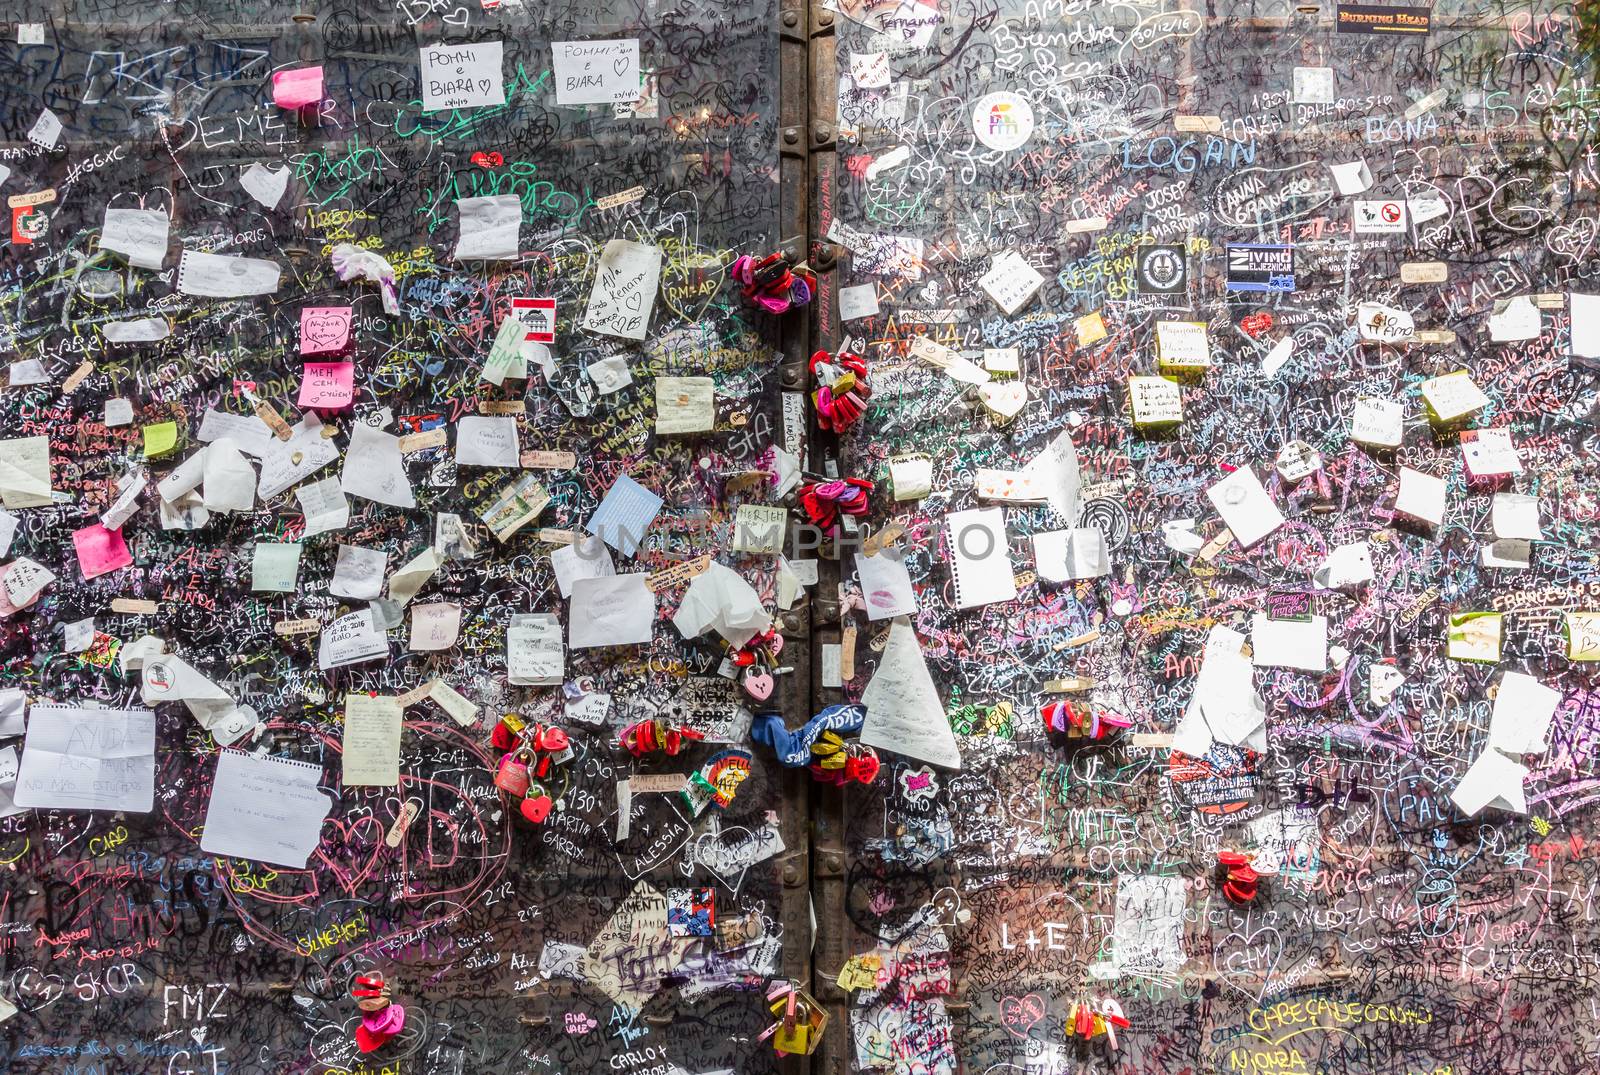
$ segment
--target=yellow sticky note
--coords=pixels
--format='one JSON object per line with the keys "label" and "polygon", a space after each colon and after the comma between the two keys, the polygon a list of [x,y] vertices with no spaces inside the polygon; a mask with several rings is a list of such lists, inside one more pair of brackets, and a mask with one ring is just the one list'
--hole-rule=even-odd
{"label": "yellow sticky note", "polygon": [[1107,336],[1107,330],[1100,312],[1097,311],[1077,318],[1074,323],[1079,346],[1086,346],[1097,342]]}
{"label": "yellow sticky note", "polygon": [[1600,660],[1600,612],[1588,611],[1570,611],[1565,613],[1565,623],[1568,645],[1567,658],[1574,661],[1593,661]]}
{"label": "yellow sticky note", "polygon": [[1447,636],[1447,655],[1450,659],[1496,663],[1500,658],[1502,617],[1501,613],[1463,613],[1451,615]]}
{"label": "yellow sticky note", "polygon": [[837,983],[842,990],[876,989],[878,973],[882,965],[882,959],[879,955],[868,954],[852,956],[845,964],[838,976]]}
{"label": "yellow sticky note", "polygon": [[176,447],[178,430],[175,420],[142,426],[144,455],[146,459],[158,457],[172,451]]}

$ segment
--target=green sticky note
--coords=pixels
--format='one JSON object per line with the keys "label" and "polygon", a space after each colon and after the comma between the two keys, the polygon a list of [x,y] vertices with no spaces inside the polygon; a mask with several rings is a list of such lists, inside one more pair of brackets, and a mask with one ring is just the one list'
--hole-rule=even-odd
{"label": "green sticky note", "polygon": [[168,421],[142,427],[144,456],[148,459],[157,457],[172,451],[176,447],[178,431],[176,421]]}
{"label": "green sticky note", "polygon": [[257,542],[253,546],[252,575],[252,591],[257,592],[291,592],[296,590],[298,569],[302,546],[297,544]]}

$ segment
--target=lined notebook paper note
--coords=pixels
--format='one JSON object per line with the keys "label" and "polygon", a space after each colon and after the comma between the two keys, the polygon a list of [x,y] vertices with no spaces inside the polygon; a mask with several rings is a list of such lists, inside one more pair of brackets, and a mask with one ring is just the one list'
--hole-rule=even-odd
{"label": "lined notebook paper note", "polygon": [[948,535],[957,608],[963,609],[1015,599],[1017,592],[1007,548],[1004,509],[988,508],[951,513],[947,518]]}
{"label": "lined notebook paper note", "polygon": [[320,764],[273,757],[259,757],[232,750],[220,752],[200,845],[207,853],[302,869],[320,840],[321,827],[333,801],[317,787],[323,773]]}

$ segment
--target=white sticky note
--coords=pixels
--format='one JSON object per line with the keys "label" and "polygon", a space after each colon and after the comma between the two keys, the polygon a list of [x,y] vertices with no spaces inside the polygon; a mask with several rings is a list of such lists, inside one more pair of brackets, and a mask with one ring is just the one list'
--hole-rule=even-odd
{"label": "white sticky note", "polygon": [[1448,423],[1466,417],[1488,405],[1489,399],[1473,381],[1469,373],[1463,370],[1424,380],[1420,386],[1420,392],[1433,414],[1439,421]]}
{"label": "white sticky note", "polygon": [[252,551],[252,592],[293,592],[297,587],[297,577],[302,548],[301,544],[289,543],[255,542]]}
{"label": "white sticky note", "polygon": [[460,235],[453,260],[512,260],[517,256],[521,214],[521,201],[515,194],[496,196],[463,198],[456,202],[459,213]]}
{"label": "white sticky note", "polygon": [[994,258],[988,271],[979,281],[979,285],[1006,315],[1012,315],[1032,298],[1043,282],[1043,277],[1035,270],[1015,251],[1007,251]]}
{"label": "white sticky note", "polygon": [[1329,67],[1302,67],[1298,66],[1293,68],[1293,94],[1294,104],[1333,104],[1336,99],[1333,68]]}
{"label": "white sticky note", "polygon": [[639,62],[639,41],[635,39],[588,41],[558,41],[551,44],[557,105],[573,105],[627,103],[639,99],[642,87]]}
{"label": "white sticky note", "polygon": [[602,254],[582,324],[585,330],[636,340],[644,340],[657,293],[663,255],[659,248],[621,239],[612,239],[607,242]]}
{"label": "white sticky note", "polygon": [[552,564],[561,596],[567,598],[571,597],[573,584],[579,579],[615,575],[614,561],[605,542],[600,536],[581,536],[569,545],[561,546],[551,553]]}
{"label": "white sticky note", "polygon": [[838,293],[839,313],[841,320],[848,321],[877,315],[880,311],[876,286],[870,283],[841,288]]}
{"label": "white sticky note", "polygon": [[1312,575],[1318,586],[1330,589],[1359,585],[1372,580],[1374,575],[1369,542],[1362,541],[1334,547]]}
{"label": "white sticky note", "polygon": [[1441,525],[1445,513],[1447,486],[1445,480],[1407,467],[1402,467],[1395,507],[1397,513],[1432,526]]}
{"label": "white sticky note", "polygon": [[99,246],[103,249],[125,254],[132,266],[149,269],[160,269],[166,254],[169,239],[170,221],[166,211],[126,208],[106,208],[104,215]]}
{"label": "white sticky note", "polygon": [[1531,542],[1520,539],[1498,539],[1480,547],[1480,563],[1485,568],[1505,570],[1527,570],[1531,568]]}
{"label": "white sticky note", "polygon": [[1541,540],[1543,536],[1539,513],[1539,499],[1531,495],[1511,493],[1496,493],[1493,498],[1491,510],[1491,520],[1494,537],[1502,539]]}
{"label": "white sticky note", "polygon": [[1326,671],[1328,654],[1327,630],[1328,622],[1326,616],[1314,615],[1305,620],[1272,619],[1265,613],[1253,613],[1251,634],[1252,662],[1256,667],[1287,668],[1318,672]]}
{"label": "white sticky note", "polygon": [[1372,177],[1366,162],[1362,160],[1329,165],[1336,189],[1340,195],[1348,196],[1365,192],[1372,185]]}
{"label": "white sticky note", "polygon": [[[433,652],[447,649],[454,645],[458,639],[462,612],[460,605],[454,602],[413,603],[409,606],[410,626],[407,648],[415,652]],[[559,625],[555,631],[559,638]]]}
{"label": "white sticky note", "polygon": [[579,579],[574,582],[569,613],[569,644],[573,649],[650,643],[656,612],[656,597],[646,586],[644,573]]}
{"label": "white sticky note", "polygon": [[1110,567],[1103,530],[1093,527],[1082,527],[1064,530],[1035,533],[1032,538],[1037,573],[1042,580],[1053,583],[1101,577],[1110,573]]}
{"label": "white sticky note", "polygon": [[1531,675],[1508,670],[1503,676],[1495,697],[1490,726],[1489,747],[1514,755],[1541,752],[1548,748],[1547,734],[1550,723],[1562,696],[1560,691],[1545,685]]}
{"label": "white sticky note", "polygon": [[504,105],[503,41],[486,41],[472,44],[442,44],[420,48],[420,76],[424,112]]}
{"label": "white sticky note", "polygon": [[1286,519],[1250,467],[1241,467],[1207,489],[1207,495],[1240,545],[1248,548],[1283,525]]}
{"label": "white sticky note", "polygon": [[1356,401],[1352,414],[1350,437],[1358,443],[1381,447],[1397,447],[1403,439],[1404,407],[1401,402],[1375,397],[1362,397]]}
{"label": "white sticky note", "polygon": [[874,52],[852,52],[850,58],[850,70],[852,79],[858,89],[879,89],[888,87],[891,80],[891,67],[887,53],[883,51]]}
{"label": "white sticky note", "polygon": [[1523,468],[1509,428],[1500,427],[1473,431],[1472,439],[1463,441],[1461,445],[1463,461],[1469,475],[1479,478],[1522,474]]}
{"label": "white sticky note", "polygon": [[1530,770],[1492,748],[1486,748],[1468,769],[1451,795],[1456,806],[1469,816],[1474,816],[1490,805],[1519,814],[1527,814],[1527,807],[1523,784]]}
{"label": "white sticky note", "polygon": [[328,590],[334,595],[361,600],[374,600],[381,596],[388,556],[386,551],[340,544],[338,550],[335,571]]}
{"label": "white sticky note", "polygon": [[1588,359],[1600,359],[1600,294],[1583,294],[1574,292],[1569,295],[1571,328],[1570,355],[1575,358]]}
{"label": "white sticky note", "polygon": [[516,468],[520,466],[520,454],[517,418],[508,416],[492,416],[466,415],[458,422],[455,457],[458,466],[475,466]]}
{"label": "white sticky note", "polygon": [[1502,301],[1503,305],[1497,303],[1497,310],[1487,319],[1491,340],[1498,342],[1513,342],[1538,338],[1541,333],[1541,314],[1530,295],[1518,295]]}
{"label": "white sticky note", "polygon": [[106,399],[104,406],[104,423],[107,427],[114,428],[130,425],[134,416],[134,409],[132,401],[121,397]]}

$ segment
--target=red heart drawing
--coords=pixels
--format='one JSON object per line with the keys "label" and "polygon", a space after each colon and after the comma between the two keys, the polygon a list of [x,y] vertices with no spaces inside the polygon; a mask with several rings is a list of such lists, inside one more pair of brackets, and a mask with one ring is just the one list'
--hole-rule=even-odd
{"label": "red heart drawing", "polygon": [[1253,339],[1258,338],[1273,327],[1274,317],[1268,311],[1259,311],[1241,318],[1240,329]]}
{"label": "red heart drawing", "polygon": [[1027,1038],[1031,1028],[1042,1020],[1045,1014],[1045,1001],[1039,995],[1031,993],[1020,997],[1008,996],[1003,999],[1001,1005],[1001,1015],[1002,1025],[1010,1032],[1020,1038]]}

